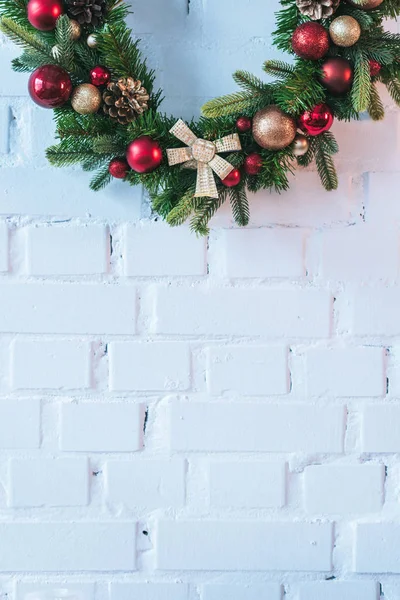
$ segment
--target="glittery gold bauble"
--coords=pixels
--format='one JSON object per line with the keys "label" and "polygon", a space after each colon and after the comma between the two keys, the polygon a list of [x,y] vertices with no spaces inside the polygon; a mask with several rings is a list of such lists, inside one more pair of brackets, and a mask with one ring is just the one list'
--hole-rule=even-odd
{"label": "glittery gold bauble", "polygon": [[91,84],[85,83],[77,86],[73,91],[71,97],[71,103],[74,110],[80,114],[88,114],[95,113],[100,109],[102,98],[101,93],[97,87]]}
{"label": "glittery gold bauble", "polygon": [[91,48],[96,48],[98,44],[96,37],[94,34],[90,34],[87,38],[87,45]]}
{"label": "glittery gold bauble", "polygon": [[335,45],[342,47],[351,47],[358,41],[361,35],[361,27],[356,19],[347,15],[346,15],[335,18],[332,22],[329,29],[330,36]]}
{"label": "glittery gold bauble", "polygon": [[255,141],[263,148],[271,150],[279,150],[284,148],[291,144],[295,137],[297,128],[296,121],[291,117],[287,115],[276,105],[271,105],[257,112],[254,117],[253,122],[253,136]]}
{"label": "glittery gold bauble", "polygon": [[82,31],[81,26],[76,20],[70,20],[71,36],[72,41],[77,41],[81,36]]}
{"label": "glittery gold bauble", "polygon": [[347,0],[349,3],[358,8],[362,10],[370,10],[376,8],[380,6],[384,0]]}
{"label": "glittery gold bauble", "polygon": [[296,134],[296,136],[293,143],[293,153],[297,158],[306,154],[309,148],[309,143],[308,139],[305,135],[301,134]]}

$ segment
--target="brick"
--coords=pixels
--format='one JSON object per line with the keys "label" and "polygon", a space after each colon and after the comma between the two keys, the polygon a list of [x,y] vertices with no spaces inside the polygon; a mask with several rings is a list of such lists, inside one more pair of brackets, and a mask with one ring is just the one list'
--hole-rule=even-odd
{"label": "brick", "polygon": [[218,395],[224,392],[252,395],[278,395],[287,394],[290,386],[288,364],[288,351],[286,347],[248,346],[228,346],[226,347],[209,347],[207,354],[207,369],[206,374],[209,392],[214,395]]}
{"label": "brick", "polygon": [[[57,598],[60,600],[94,600],[95,594],[95,584],[82,581],[71,582],[69,577],[67,582],[56,579],[46,576],[46,580],[39,582],[34,582],[21,580],[15,582],[15,595],[16,600],[32,600],[40,593],[41,597],[44,592],[50,595],[54,590],[58,588],[58,594]],[[60,589],[61,584],[66,586]]]}
{"label": "brick", "polygon": [[343,582],[337,581],[321,581],[319,582],[312,582],[301,584],[300,591],[299,600],[379,600],[379,585],[373,581],[347,581]]}
{"label": "brick", "polygon": [[[9,252],[8,248],[9,242],[9,234],[7,224],[1,221],[0,226],[0,272],[7,272],[9,269]],[[1,125],[0,130],[1,132]]]}
{"label": "brick", "polygon": [[49,341],[27,341],[16,339],[12,345],[11,387],[19,390],[28,389],[42,389],[47,390],[51,389],[66,390],[89,388],[91,383],[90,354],[90,344],[83,342],[53,340]]}
{"label": "brick", "polygon": [[106,465],[106,497],[108,502],[112,504],[120,504],[132,509],[143,507],[148,510],[157,508],[182,507],[185,499],[185,461],[176,458],[167,460],[108,461]]}
{"label": "brick", "polygon": [[365,407],[362,413],[362,422],[361,447],[364,452],[379,453],[395,453],[400,452],[400,439],[398,427],[400,416],[400,405],[370,405]]}
{"label": "brick", "polygon": [[[259,521],[179,521],[161,520],[158,525],[157,542],[157,568],[162,570],[261,571],[277,571],[281,570],[302,571],[331,571],[332,535],[332,528],[330,524],[282,523],[276,522],[270,523]],[[287,547],[291,548],[290,554]]]}
{"label": "brick", "polygon": [[304,264],[304,231],[299,229],[267,229],[235,229],[223,231],[217,252],[223,252],[224,268],[223,275],[234,278],[299,278],[303,276],[305,271]]}
{"label": "brick", "polygon": [[87,458],[56,458],[52,459],[40,458],[34,459],[11,459],[9,470],[10,489],[9,498],[9,506],[15,508],[49,506],[83,506],[88,504],[89,480],[89,468]]}
{"label": "brick", "polygon": [[90,275],[106,273],[109,259],[109,240],[104,226],[91,225],[87,226],[69,226],[52,225],[50,226],[31,226],[26,229],[26,266],[28,274],[44,276],[61,275]]}
{"label": "brick", "polygon": [[0,106],[0,154],[8,154],[10,150],[10,132],[11,112],[10,107],[8,103],[2,103]]}
{"label": "brick", "polygon": [[375,523],[358,523],[356,531],[355,551],[354,560],[354,571],[361,573],[400,573],[400,564],[398,560],[398,550],[400,542],[400,527],[399,523],[385,522]]}
{"label": "brick", "polygon": [[0,332],[25,333],[34,333],[95,334],[122,334],[127,335],[135,333],[136,308],[136,293],[134,288],[129,286],[119,286],[111,284],[82,284],[30,283],[26,284],[10,283],[0,284],[0,295],[2,299],[2,310],[0,314]]}
{"label": "brick", "polygon": [[316,396],[351,397],[362,397],[383,396],[386,392],[385,349],[370,347],[318,348],[307,351],[307,390],[309,395]]}
{"label": "brick", "polygon": [[394,336],[400,334],[400,314],[397,308],[400,301],[400,288],[376,289],[370,289],[359,289],[355,295],[353,305],[353,320],[354,318],[353,333],[356,335],[371,335]]}
{"label": "brick", "polygon": [[277,338],[296,337],[304,338],[329,337],[330,329],[331,296],[325,292],[310,290],[274,290],[256,289],[250,290],[233,288],[217,289],[203,289],[163,288],[158,288],[154,312],[154,332],[166,334],[264,336]]}
{"label": "brick", "polygon": [[110,600],[138,600],[188,600],[188,585],[179,583],[126,583],[112,582],[110,585]]}
{"label": "brick", "polygon": [[285,504],[286,494],[286,465],[283,461],[278,463],[249,461],[243,462],[223,461],[225,462],[210,462],[210,502],[211,506],[227,508],[279,508]]}
{"label": "brick", "polygon": [[383,583],[382,588],[382,590],[385,600],[400,600],[400,585],[395,583]]}
{"label": "brick", "polygon": [[376,464],[370,464],[351,466],[329,464],[331,465],[315,465],[305,468],[305,500],[306,510],[310,513],[357,513],[361,514],[380,510],[383,502],[383,489],[385,474],[384,465]]}
{"label": "brick", "polygon": [[319,234],[317,239],[320,243],[321,271],[324,278],[328,280],[359,282],[378,281],[386,281],[397,277],[399,269],[399,233],[393,229],[390,230],[386,228],[384,232],[379,228],[366,225],[362,222],[355,226],[344,228],[343,227]]}
{"label": "brick", "polygon": [[69,522],[47,523],[11,522],[13,523],[0,523],[0,572],[67,572],[71,571],[88,572],[131,570],[135,568],[135,546],[136,524],[131,522],[107,523]]}
{"label": "brick", "polygon": [[114,403],[105,403],[87,402],[78,404],[72,403],[62,404],[60,448],[65,451],[120,452],[130,452],[142,449],[144,417],[144,409],[142,404]]}
{"label": "brick", "polygon": [[230,584],[208,584],[203,586],[203,591],[202,600],[220,600],[224,598],[231,600],[282,600],[282,589],[280,584],[276,583],[251,583],[246,585]]}
{"label": "brick", "polygon": [[[206,274],[206,239],[195,237],[188,227],[173,228],[161,222],[152,222],[133,226],[127,225],[125,231],[125,275],[130,276],[152,277],[179,276],[200,276]],[[161,249],[161,251],[155,251],[155,247]]]}
{"label": "brick", "polygon": [[374,224],[383,224],[386,231],[388,223],[397,224],[400,222],[400,208],[393,190],[399,189],[400,183],[400,172],[368,172],[368,193],[366,205],[366,218],[369,223]]}
{"label": "brick", "polygon": [[[260,452],[303,452],[307,453],[322,452],[341,453],[343,449],[343,442],[345,418],[344,409],[336,406],[318,407],[312,405],[286,404],[239,403],[220,402],[216,403],[178,402],[172,404],[170,443],[174,451],[243,452],[251,451]],[[208,435],[204,435],[205,427]]]}
{"label": "brick", "polygon": [[162,390],[188,390],[190,386],[190,354],[188,345],[184,343],[156,342],[143,343],[129,342],[113,342],[109,344],[110,368],[110,389],[114,391],[135,390],[139,391]]}
{"label": "brick", "polygon": [[31,449],[38,448],[40,444],[40,404],[39,400],[31,399],[14,399],[10,400],[0,400],[0,449]]}

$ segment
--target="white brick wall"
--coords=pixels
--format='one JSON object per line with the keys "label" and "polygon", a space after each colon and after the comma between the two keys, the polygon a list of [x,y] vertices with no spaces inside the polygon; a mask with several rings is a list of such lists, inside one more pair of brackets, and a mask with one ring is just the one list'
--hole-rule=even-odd
{"label": "white brick wall", "polygon": [[[186,227],[174,229],[152,219],[141,189],[117,183],[96,195],[88,190],[88,173],[49,168],[43,150],[54,141],[51,113],[32,105],[26,91],[27,75],[11,73],[10,61],[18,51],[2,38],[0,57],[0,429],[0,599],[25,600],[26,593],[51,588],[71,588],[83,600],[400,600],[400,506],[399,502],[400,438],[399,134],[400,114],[386,94],[387,120],[377,125],[367,119],[333,126],[342,150],[338,159],[340,182],[338,192],[323,193],[314,167],[298,171],[289,191],[281,195],[264,192],[251,197],[251,227],[242,231],[233,226],[228,206],[215,217],[209,239],[196,239]],[[240,67],[261,76],[264,59],[285,57],[270,46],[278,0],[133,0],[131,22],[165,91],[165,111],[190,119],[207,98],[235,90],[230,73]]]}

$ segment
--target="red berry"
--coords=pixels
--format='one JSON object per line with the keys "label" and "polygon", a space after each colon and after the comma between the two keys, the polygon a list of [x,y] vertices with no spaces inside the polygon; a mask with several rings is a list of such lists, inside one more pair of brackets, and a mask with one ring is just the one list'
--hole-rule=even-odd
{"label": "red berry", "polygon": [[252,120],[248,117],[244,116],[237,118],[236,124],[237,130],[242,133],[249,132],[252,127]]}
{"label": "red berry", "polygon": [[246,174],[251,175],[255,175],[259,174],[262,169],[263,162],[262,157],[259,153],[253,153],[246,157],[244,164],[244,170]]}
{"label": "red berry", "polygon": [[90,72],[90,78],[92,84],[98,87],[109,83],[111,78],[111,74],[109,70],[105,67],[100,65],[93,68]]}
{"label": "red berry", "polygon": [[377,76],[380,72],[382,68],[382,65],[377,61],[371,59],[370,61],[369,59],[370,73],[371,77],[373,77]]}
{"label": "red berry", "polygon": [[234,187],[238,185],[240,183],[241,179],[241,174],[239,170],[238,169],[234,169],[226,178],[222,180],[223,185],[227,187]]}
{"label": "red berry", "polygon": [[126,176],[129,168],[128,164],[125,159],[117,158],[111,161],[109,165],[109,173],[115,178],[120,179],[124,179]]}

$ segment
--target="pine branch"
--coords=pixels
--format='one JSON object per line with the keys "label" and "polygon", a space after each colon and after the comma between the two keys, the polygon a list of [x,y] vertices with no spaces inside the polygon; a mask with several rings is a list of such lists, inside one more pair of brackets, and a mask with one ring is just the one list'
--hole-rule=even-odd
{"label": "pine branch", "polygon": [[245,189],[243,186],[239,187],[229,188],[229,194],[232,211],[235,221],[239,226],[247,226],[249,222],[250,212],[248,201]]}
{"label": "pine branch", "polygon": [[190,223],[191,230],[201,236],[207,236],[209,233],[208,223],[217,211],[227,199],[227,190],[225,189],[220,191],[218,199],[205,198],[201,203]]}
{"label": "pine branch", "polygon": [[16,44],[29,51],[33,50],[38,54],[42,55],[44,61],[54,62],[54,61],[51,51],[51,46],[42,40],[41,38],[35,30],[31,31],[28,27],[25,27],[15,22],[10,18],[5,17],[0,17],[0,30],[4,33]]}
{"label": "pine branch", "polygon": [[354,80],[351,93],[352,103],[355,111],[360,112],[367,110],[370,104],[371,88],[371,82],[369,61],[362,50],[357,50],[354,68]]}
{"label": "pine branch", "polygon": [[400,106],[400,80],[398,79],[392,79],[388,81],[387,80],[386,85],[388,90],[392,98],[397,105]]}
{"label": "pine branch", "polygon": [[69,17],[66,15],[61,15],[57,20],[55,32],[56,50],[57,48],[56,58],[59,65],[69,72],[75,71],[74,42],[72,38],[72,29]]}
{"label": "pine branch", "polygon": [[251,93],[256,92],[256,93],[263,92],[268,92],[269,86],[258,78],[250,73],[242,70],[238,70],[233,74],[233,78],[236,83],[246,91]]}
{"label": "pine branch", "polygon": [[100,169],[92,179],[90,185],[91,190],[96,192],[102,189],[108,185],[111,181],[112,177],[109,172],[108,165]]}
{"label": "pine branch", "polygon": [[168,223],[172,226],[178,226],[183,224],[189,217],[193,211],[195,207],[194,188],[190,188],[186,193],[179,201],[177,205],[169,212],[166,219]]}
{"label": "pine branch", "polygon": [[337,189],[338,185],[338,180],[336,170],[330,153],[327,152],[326,146],[321,138],[322,136],[315,137],[315,154],[317,169],[323,185],[327,191],[331,191]]}
{"label": "pine branch", "polygon": [[268,74],[276,77],[280,79],[285,79],[289,75],[294,75],[294,67],[282,61],[278,60],[269,60],[264,63],[263,67],[264,71]]}
{"label": "pine branch", "polygon": [[383,119],[385,115],[383,104],[380,97],[376,84],[372,83],[371,87],[370,102],[368,109],[369,113],[373,121],[378,121]]}

